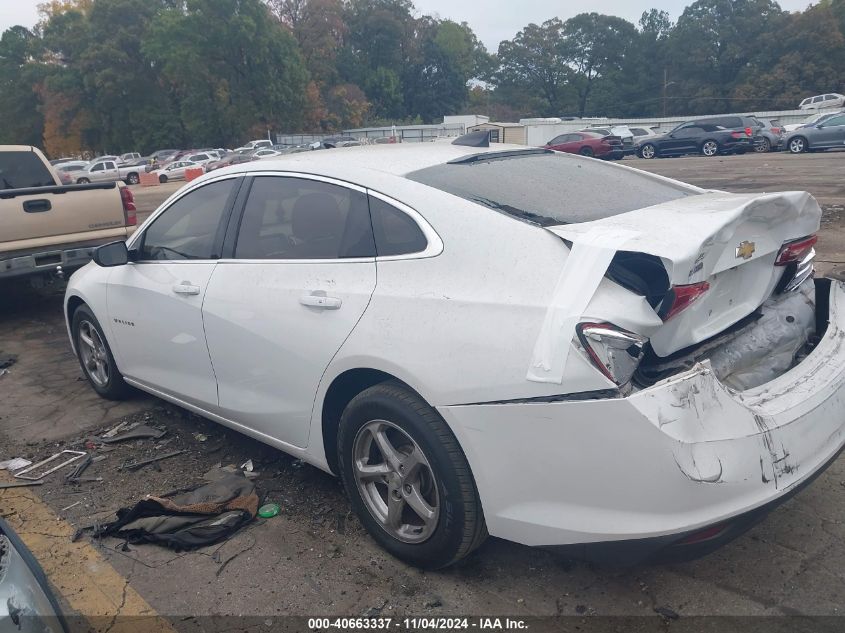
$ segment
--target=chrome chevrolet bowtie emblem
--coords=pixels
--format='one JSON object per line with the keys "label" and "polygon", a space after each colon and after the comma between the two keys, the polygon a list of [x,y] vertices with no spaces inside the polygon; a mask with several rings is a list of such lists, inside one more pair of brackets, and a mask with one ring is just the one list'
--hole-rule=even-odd
{"label": "chrome chevrolet bowtie emblem", "polygon": [[755,242],[742,241],[735,250],[736,258],[748,259],[752,256],[755,251]]}

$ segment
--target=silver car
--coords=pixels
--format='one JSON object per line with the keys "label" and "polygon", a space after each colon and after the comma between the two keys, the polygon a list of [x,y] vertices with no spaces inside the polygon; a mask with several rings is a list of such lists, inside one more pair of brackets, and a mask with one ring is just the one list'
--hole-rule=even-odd
{"label": "silver car", "polygon": [[793,154],[798,154],[803,152],[839,148],[845,149],[845,112],[808,126],[800,128],[788,134],[784,142],[786,148]]}

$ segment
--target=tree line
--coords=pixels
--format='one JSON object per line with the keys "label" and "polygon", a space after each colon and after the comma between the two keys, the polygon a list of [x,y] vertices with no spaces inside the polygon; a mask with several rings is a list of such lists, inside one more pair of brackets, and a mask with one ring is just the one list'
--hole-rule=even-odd
{"label": "tree line", "polygon": [[823,0],[802,12],[786,12],[774,0],[697,0],[673,23],[665,11],[647,10],[636,25],[617,17],[593,13],[528,25],[489,53],[469,25],[418,13],[410,0],[53,0],[40,7],[41,19],[34,29],[16,25],[0,35],[0,143],[38,144],[54,156],[84,150],[145,151],[172,146],[229,146],[272,132],[329,132],[368,125],[439,121],[443,115],[476,112],[506,121],[531,116],[648,116],[794,108],[803,96],[845,90],[845,0]]}

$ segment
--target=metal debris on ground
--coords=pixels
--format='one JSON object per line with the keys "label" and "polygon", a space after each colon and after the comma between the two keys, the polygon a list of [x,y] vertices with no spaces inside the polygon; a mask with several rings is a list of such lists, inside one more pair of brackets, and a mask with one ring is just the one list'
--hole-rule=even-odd
{"label": "metal debris on ground", "polygon": [[18,357],[14,354],[4,354],[0,353],[0,369],[7,369],[16,363]]}
{"label": "metal debris on ground", "polygon": [[127,470],[132,471],[137,470],[147,465],[156,463],[169,458],[185,453],[185,450],[178,450],[129,464],[124,464],[119,467],[119,470]]}
{"label": "metal debris on ground", "polygon": [[76,506],[80,505],[82,502],[81,500],[72,504],[61,509],[60,512],[64,512]]}
{"label": "metal debris on ground", "polygon": [[33,462],[24,458],[15,458],[4,461],[0,462],[0,470],[8,470],[10,471],[19,470],[28,466]]}
{"label": "metal debris on ground", "polygon": [[680,618],[679,614],[670,608],[665,606],[660,606],[653,609],[653,610],[664,618],[670,620],[676,620]]}
{"label": "metal debris on ground", "polygon": [[113,428],[106,432],[101,435],[102,438],[111,438],[115,436],[119,432],[123,430],[128,427],[131,429],[139,425],[139,423],[133,424],[135,425],[129,427],[130,423],[128,420],[122,422]]}
{"label": "metal debris on ground", "polygon": [[216,481],[224,477],[233,473],[240,473],[248,479],[255,479],[261,474],[254,471],[249,471],[237,468],[233,463],[226,466],[222,466],[218,463],[203,475],[203,479],[207,481]]}
{"label": "metal debris on ground", "polygon": [[158,429],[145,425],[139,425],[133,429],[112,437],[101,437],[98,441],[108,444],[116,443],[136,439],[159,439],[167,433],[167,429]]}
{"label": "metal debris on ground", "polygon": [[0,490],[10,488],[26,487],[31,486],[43,485],[44,482],[40,480],[35,480],[31,481],[27,481],[13,482],[4,483],[0,482]]}
{"label": "metal debris on ground", "polygon": [[[38,480],[86,456],[87,452],[68,450],[67,449],[55,454],[48,458],[15,473],[14,477],[31,481]],[[38,475],[29,475],[28,473],[35,471],[41,467],[58,459],[64,455],[71,455],[73,456],[61,463]]]}
{"label": "metal debris on ground", "polygon": [[249,472],[253,472],[254,468],[253,461],[250,459],[240,465],[240,469]]}
{"label": "metal debris on ground", "polygon": [[199,442],[205,442],[208,440],[208,436],[202,433],[195,432],[194,434],[193,432],[193,437]]}

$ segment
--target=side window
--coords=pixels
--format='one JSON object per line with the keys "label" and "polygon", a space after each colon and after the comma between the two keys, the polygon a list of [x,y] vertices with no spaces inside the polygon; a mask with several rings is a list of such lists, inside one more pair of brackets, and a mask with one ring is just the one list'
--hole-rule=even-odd
{"label": "side window", "polygon": [[427,241],[422,231],[414,219],[391,205],[371,195],[369,201],[376,246],[376,252],[378,256],[386,256],[412,254],[424,251],[427,246]]}
{"label": "side window", "polygon": [[643,136],[647,135],[647,131],[641,128],[630,128],[633,135],[636,136]]}
{"label": "side window", "polygon": [[238,234],[234,257],[244,259],[333,259],[375,256],[375,247],[365,194],[337,185],[306,179],[277,176],[261,176],[254,179],[244,210]]}
{"label": "side window", "polygon": [[701,127],[695,126],[691,126],[683,129],[679,131],[678,138],[692,138],[697,136],[701,134],[703,130],[703,126]]}
{"label": "side window", "polygon": [[831,94],[827,94],[829,95],[824,95],[824,100],[826,101],[830,100],[834,100],[836,99],[835,95]]}
{"label": "side window", "polygon": [[116,167],[114,162],[108,162],[104,163],[104,169],[107,170],[111,170],[116,169]]}
{"label": "side window", "polygon": [[817,96],[813,98],[812,103],[817,103],[822,101],[823,100],[823,96]]}
{"label": "side window", "polygon": [[564,143],[566,138],[566,135],[559,135],[551,140],[546,144],[551,145],[558,145]]}
{"label": "side window", "polygon": [[824,123],[826,127],[835,126],[841,126],[845,125],[845,116],[836,116],[838,117],[833,117]]}
{"label": "side window", "polygon": [[146,230],[143,238],[141,250],[141,260],[149,260],[215,259],[220,256],[214,250],[222,218],[237,179],[232,178],[212,183],[195,190],[182,197],[165,210]]}
{"label": "side window", "polygon": [[90,170],[91,172],[100,171],[104,169],[104,164],[102,163],[96,163],[96,164],[92,166]]}

